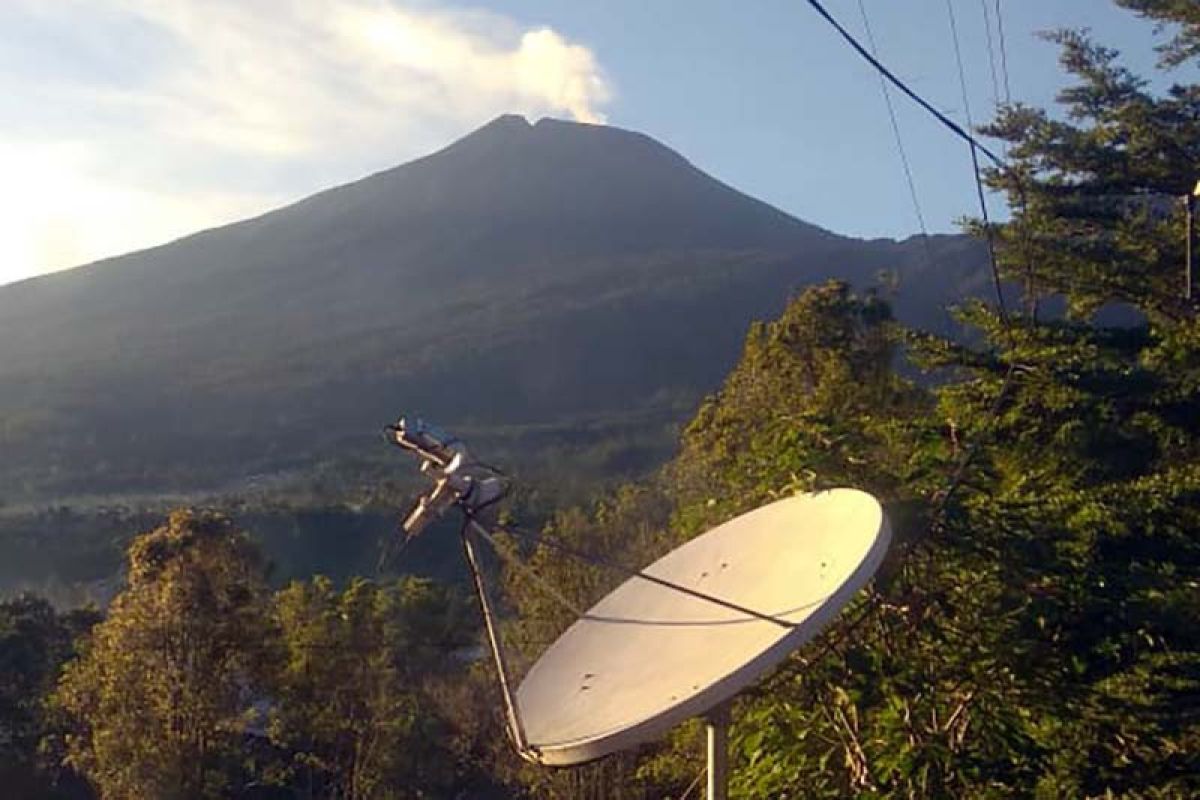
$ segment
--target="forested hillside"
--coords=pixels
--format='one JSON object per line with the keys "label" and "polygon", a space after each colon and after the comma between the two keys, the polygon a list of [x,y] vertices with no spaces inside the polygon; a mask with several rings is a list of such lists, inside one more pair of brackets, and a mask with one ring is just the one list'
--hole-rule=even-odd
{"label": "forested hillside", "polygon": [[561,452],[595,459],[592,475],[635,474],[669,455],[672,429],[730,368],[750,320],[779,313],[790,291],[830,276],[870,285],[884,269],[898,288],[901,317],[924,327],[945,324],[944,305],[977,293],[986,284],[981,247],[964,237],[871,242],[842,238],[793,218],[718,182],[649,137],[608,127],[506,116],[431,155],[270,213],[144,251],[0,288],[0,502],[10,507],[118,502],[158,495],[236,494],[266,483],[302,492],[324,483],[340,494],[374,484],[388,469],[374,444],[379,427],[403,411],[438,418],[516,462],[546,465]]}
{"label": "forested hillside", "polygon": [[[608,127],[504,116],[434,154],[258,217],[152,249],[0,288],[0,564],[0,597],[33,588],[70,603],[80,597],[106,598],[132,532],[179,504],[220,506],[263,543],[280,579],[306,576],[316,564],[342,575],[363,571],[412,483],[397,479],[397,461],[377,433],[400,413],[424,415],[455,430],[538,489],[543,509],[557,497],[580,499],[600,485],[649,474],[671,456],[679,427],[731,367],[750,321],[778,314],[793,291],[828,277],[889,287],[899,316],[917,327],[947,330],[946,304],[981,294],[988,286],[983,247],[965,235],[866,242],[835,236],[721,184],[647,136]],[[443,576],[454,547],[413,560],[420,574]]]}
{"label": "forested hillside", "polygon": [[[1018,303],[967,302],[955,312],[972,335],[960,341],[903,323],[885,298],[834,279],[799,292],[777,315],[751,326],[735,365],[684,426],[675,458],[651,477],[550,516],[543,530],[583,550],[637,565],[743,510],[799,490],[846,485],[873,491],[885,504],[897,538],[876,580],[829,629],[737,701],[733,729],[733,796],[752,798],[1190,798],[1200,794],[1200,306],[1183,296],[1184,198],[1200,176],[1200,86],[1187,83],[1158,95],[1086,33],[1054,33],[1070,83],[1057,110],[1004,107],[987,131],[1007,144],[1009,167],[988,172],[988,183],[1008,196],[1013,218],[993,228],[1003,278],[1025,289]],[[31,598],[0,604],[0,742],[0,775],[34,797],[382,797],[682,798],[694,787],[702,761],[698,726],[682,726],[667,741],[579,768],[553,771],[521,764],[506,744],[494,681],[477,653],[473,609],[455,590],[424,579],[306,579],[272,590],[259,550],[221,514],[182,510],[132,541],[117,596],[105,612],[62,613]],[[528,663],[574,616],[520,570],[496,569],[505,597],[505,636],[519,666]],[[620,578],[510,535],[500,545],[577,604],[587,604]],[[1152,21],[1170,24],[1162,69],[1200,65],[1200,9],[1168,0],[1117,0]],[[1139,311],[1142,323],[1110,328],[1092,312],[1115,300]],[[1047,296],[1066,297],[1066,316],[1043,313]],[[501,528],[528,510],[527,502],[500,514]]]}

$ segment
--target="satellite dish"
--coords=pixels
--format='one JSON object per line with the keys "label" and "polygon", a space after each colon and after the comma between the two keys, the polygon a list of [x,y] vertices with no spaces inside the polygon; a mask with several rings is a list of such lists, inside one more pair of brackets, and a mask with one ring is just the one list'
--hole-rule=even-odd
{"label": "satellite dish", "polygon": [[[634,576],[605,597],[569,628],[531,668],[516,692],[516,705],[527,745],[526,758],[548,766],[583,763],[656,738],[683,720],[715,711],[820,631],[869,580],[883,560],[891,531],[879,504],[871,495],[853,489],[837,489],[780,500],[738,517],[677,548],[644,570],[644,574],[728,602],[724,605]],[[713,732],[710,726],[710,762],[713,756]]]}
{"label": "satellite dish", "polygon": [[496,545],[476,514],[503,499],[508,490],[501,472],[471,458],[461,442],[422,420],[403,419],[384,428],[390,441],[418,456],[433,484],[405,518],[402,526],[408,538],[418,535],[429,522],[455,506],[465,515],[461,538],[478,597],[514,743],[522,757],[548,766],[584,763],[655,738],[686,718],[704,714],[708,722],[708,799],[726,800],[726,749],[729,700],[818,633],[870,579],[882,561],[892,534],[879,503],[870,495],[854,489],[837,489],[784,499],[738,517],[681,546],[632,577],[581,616],[537,661],[513,693],[496,621],[469,531]]}

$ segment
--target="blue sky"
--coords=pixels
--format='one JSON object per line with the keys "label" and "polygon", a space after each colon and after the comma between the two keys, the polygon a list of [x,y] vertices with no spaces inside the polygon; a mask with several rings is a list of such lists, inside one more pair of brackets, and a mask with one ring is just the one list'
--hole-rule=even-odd
{"label": "blue sky", "polygon": [[[263,211],[427,153],[505,111],[607,122],[655,136],[725,182],[835,232],[866,237],[905,237],[918,231],[876,77],[801,0],[650,2],[646,0],[465,2],[342,0],[5,0],[0,5],[0,170],[9,178],[0,185],[0,283],[129,251]],[[1047,106],[1063,82],[1054,48],[1033,33],[1057,27],[1090,27],[1098,40],[1118,48],[1135,71],[1152,72],[1154,28],[1104,0],[1001,0],[1013,98]],[[942,110],[965,122],[945,0],[864,0],[883,60]],[[900,97],[894,97],[929,230],[949,232],[974,203],[967,150]],[[994,100],[983,9],[989,9],[996,51],[994,0],[952,0],[962,40],[970,99],[977,122],[990,116]],[[856,33],[863,32],[858,0],[827,0],[826,5]]]}

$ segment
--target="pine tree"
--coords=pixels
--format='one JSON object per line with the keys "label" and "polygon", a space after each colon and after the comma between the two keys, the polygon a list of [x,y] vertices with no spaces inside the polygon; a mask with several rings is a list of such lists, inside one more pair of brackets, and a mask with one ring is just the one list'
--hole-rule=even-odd
{"label": "pine tree", "polygon": [[[1028,304],[1005,325],[994,313],[975,307],[967,316],[985,332],[990,351],[967,367],[972,379],[942,394],[945,413],[968,421],[966,433],[993,441],[985,460],[988,493],[964,504],[963,526],[988,534],[998,552],[1035,569],[1023,569],[1028,592],[1023,615],[1033,658],[1025,667],[1038,689],[1029,710],[1029,731],[1046,755],[1038,788],[1048,796],[1078,795],[1185,796],[1200,790],[1200,541],[1195,534],[1200,518],[1200,325],[1183,285],[1185,236],[1180,197],[1192,190],[1200,171],[1200,85],[1175,85],[1160,97],[1118,63],[1118,55],[1076,31],[1060,31],[1049,36],[1061,47],[1063,66],[1077,81],[1060,94],[1064,118],[1021,106],[1005,109],[988,132],[1009,142],[1013,169],[990,173],[991,184],[1008,192],[1015,218],[1000,228],[1004,274],[1025,284]],[[1159,20],[1189,23],[1163,50],[1167,65],[1194,59],[1197,15],[1195,5],[1130,1],[1127,5]],[[1138,322],[1117,326],[1094,312],[1118,302],[1137,311]],[[1067,298],[1066,315],[1039,314],[1038,303],[1048,294]],[[998,399],[1003,374],[1012,374],[1007,395]],[[1003,410],[993,424],[987,410],[999,402]]]}

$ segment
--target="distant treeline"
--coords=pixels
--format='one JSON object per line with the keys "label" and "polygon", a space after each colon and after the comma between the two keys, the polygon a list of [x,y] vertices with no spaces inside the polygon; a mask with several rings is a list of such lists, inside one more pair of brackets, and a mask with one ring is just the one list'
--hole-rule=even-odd
{"label": "distant treeline", "polygon": [[[394,535],[399,519],[418,490],[408,458],[379,441],[376,461],[369,467],[321,466],[310,475],[277,482],[263,480],[240,491],[201,492],[185,501],[148,497],[115,498],[102,502],[91,499],[31,508],[0,508],[0,598],[31,592],[52,600],[58,607],[69,608],[89,602],[105,605],[119,583],[124,552],[135,533],[153,528],[170,508],[179,505],[219,509],[262,546],[273,584],[319,573],[338,579],[373,573],[382,544]],[[625,477],[646,475],[671,456],[677,435],[676,427],[663,418],[615,420],[570,432],[558,426],[520,426],[470,438],[490,459],[505,463],[520,485],[519,506],[525,519],[541,519],[562,505],[580,501]],[[406,573],[453,581],[462,579],[458,545],[435,535],[414,543],[396,568]]]}
{"label": "distant treeline", "polygon": [[474,611],[453,592],[425,579],[350,580],[340,588],[322,576],[270,591],[259,550],[222,515],[179,510],[164,525],[129,542],[125,582],[105,612],[89,610],[59,614],[46,602],[29,596],[0,604],[0,732],[6,734],[0,769],[9,796],[138,798],[247,797],[443,797],[467,790],[471,796],[489,796],[491,782],[471,756],[470,726],[487,724],[490,692],[472,690],[475,635]]}

